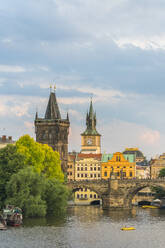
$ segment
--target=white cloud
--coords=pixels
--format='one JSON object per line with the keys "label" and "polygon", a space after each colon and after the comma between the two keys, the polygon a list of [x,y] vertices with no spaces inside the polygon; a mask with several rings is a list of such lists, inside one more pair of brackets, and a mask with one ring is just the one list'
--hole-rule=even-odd
{"label": "white cloud", "polygon": [[160,135],[159,131],[149,130],[148,130],[144,131],[144,133],[140,136],[140,140],[146,144],[149,145],[155,145],[159,143],[160,141]]}
{"label": "white cloud", "polygon": [[0,68],[0,72],[15,73],[25,72],[26,70],[24,67],[20,66],[5,65],[2,65],[1,63]]}

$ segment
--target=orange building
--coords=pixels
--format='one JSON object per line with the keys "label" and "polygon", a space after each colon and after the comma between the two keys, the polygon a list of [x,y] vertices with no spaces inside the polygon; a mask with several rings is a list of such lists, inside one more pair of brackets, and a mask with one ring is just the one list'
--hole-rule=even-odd
{"label": "orange building", "polygon": [[115,173],[115,174],[118,179],[123,178],[129,178],[127,179],[135,178],[136,176],[136,167],[135,156],[132,154],[125,155],[119,152],[117,152],[113,154],[103,154],[102,156],[101,171],[101,175],[102,179],[109,179],[112,172]]}

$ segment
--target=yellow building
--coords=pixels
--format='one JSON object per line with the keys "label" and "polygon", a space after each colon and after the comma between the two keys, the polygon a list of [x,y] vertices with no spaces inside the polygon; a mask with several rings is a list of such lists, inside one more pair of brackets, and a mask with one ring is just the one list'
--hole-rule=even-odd
{"label": "yellow building", "polygon": [[165,153],[163,153],[163,154],[159,156],[160,157],[156,159],[152,159],[150,162],[151,174],[151,178],[154,179],[158,178],[159,176],[159,174],[160,170],[165,168]]}
{"label": "yellow building", "polygon": [[0,137],[0,149],[3,148],[9,144],[13,144],[16,142],[12,140],[12,136],[8,136],[8,138],[6,135],[2,135],[4,136]]}
{"label": "yellow building", "polygon": [[71,152],[73,153],[69,153],[68,156],[67,171],[67,180],[70,181],[74,181],[75,179],[75,164],[77,153],[75,152]]}
{"label": "yellow building", "polygon": [[101,171],[101,175],[102,179],[109,179],[112,172],[116,174],[117,179],[124,178],[129,178],[127,179],[135,178],[136,176],[136,168],[135,157],[133,154],[125,155],[119,152],[117,152],[113,154],[103,154],[102,156]]}
{"label": "yellow building", "polygon": [[101,200],[98,195],[99,194],[97,194],[89,189],[87,188],[82,188],[75,192],[75,199],[74,201],[76,205],[90,205],[92,202],[93,204],[97,202],[101,204]]}

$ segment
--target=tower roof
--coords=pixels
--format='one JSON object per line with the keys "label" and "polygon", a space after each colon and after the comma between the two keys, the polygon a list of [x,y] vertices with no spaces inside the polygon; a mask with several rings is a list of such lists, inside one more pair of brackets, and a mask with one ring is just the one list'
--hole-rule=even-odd
{"label": "tower roof", "polygon": [[45,115],[45,119],[61,119],[61,117],[59,109],[56,98],[55,92],[51,92],[50,95],[49,100],[46,111]]}
{"label": "tower roof", "polygon": [[86,128],[85,132],[82,133],[82,135],[99,135],[99,136],[101,135],[97,132],[96,127],[96,113],[94,113],[92,101],[92,99],[91,99],[89,111],[89,114],[87,111],[86,120]]}

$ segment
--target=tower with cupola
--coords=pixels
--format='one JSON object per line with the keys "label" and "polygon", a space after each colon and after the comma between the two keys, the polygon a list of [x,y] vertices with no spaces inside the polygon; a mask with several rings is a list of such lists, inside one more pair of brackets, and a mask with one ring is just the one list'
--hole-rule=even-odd
{"label": "tower with cupola", "polygon": [[96,127],[96,122],[97,124],[96,117],[96,112],[94,112],[92,101],[92,98],[90,104],[89,112],[87,112],[86,119],[86,129],[81,135],[81,153],[85,153],[87,154],[91,153],[100,154],[101,152],[101,135],[97,132]]}

